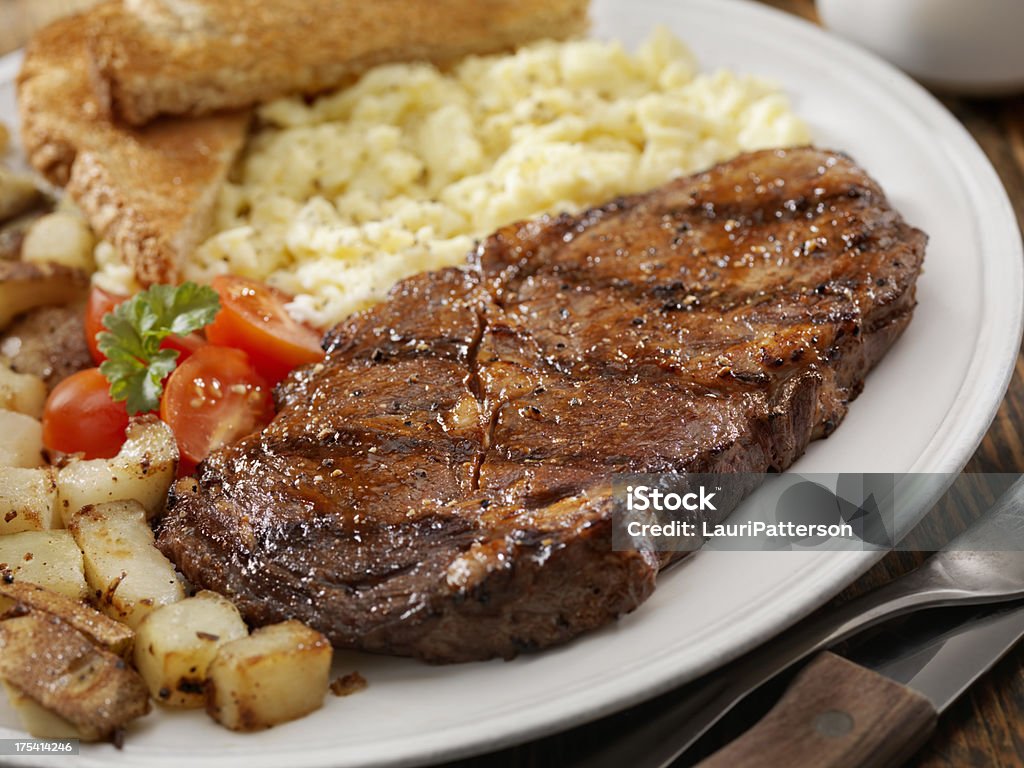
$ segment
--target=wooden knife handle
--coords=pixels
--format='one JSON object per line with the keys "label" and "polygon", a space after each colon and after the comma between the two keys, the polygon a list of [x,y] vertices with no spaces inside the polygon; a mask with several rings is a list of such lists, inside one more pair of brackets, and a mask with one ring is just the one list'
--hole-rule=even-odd
{"label": "wooden knife handle", "polygon": [[778,703],[752,728],[700,764],[701,768],[747,768],[768,766],[840,768],[899,766],[922,746],[935,728],[937,713],[930,701],[920,694],[885,677],[829,652],[823,652],[800,672]]}

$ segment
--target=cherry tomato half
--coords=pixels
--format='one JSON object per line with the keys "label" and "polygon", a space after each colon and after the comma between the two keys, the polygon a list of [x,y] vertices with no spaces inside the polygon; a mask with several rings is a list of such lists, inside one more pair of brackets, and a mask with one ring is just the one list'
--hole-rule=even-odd
{"label": "cherry tomato half", "polygon": [[86,459],[114,457],[124,443],[129,419],[124,402],[114,402],[109,395],[109,383],[96,367],[75,373],[59,383],[50,394],[45,405],[42,421],[44,445],[51,450],[67,453],[84,453]]}
{"label": "cherry tomato half", "polygon": [[179,365],[187,359],[199,349],[206,344],[206,340],[198,333],[192,333],[186,336],[182,336],[172,335],[165,338],[160,345],[160,349],[174,349],[180,353],[176,363]]}
{"label": "cherry tomato half", "polygon": [[187,472],[216,449],[255,431],[269,422],[273,415],[270,387],[253,367],[246,353],[240,350],[207,344],[201,347],[175,369],[167,380],[161,404],[160,417],[169,425],[176,436],[181,456],[181,469]]}
{"label": "cherry tomato half", "polygon": [[[99,350],[96,335],[105,330],[102,318],[130,297],[111,293],[93,285],[89,295],[84,323],[87,343],[92,357],[98,366],[107,359]],[[169,336],[159,345],[163,349],[175,349],[179,351],[178,364],[182,362],[206,342],[199,333],[193,333],[186,336]]]}
{"label": "cherry tomato half", "polygon": [[322,359],[324,354],[320,346],[320,333],[294,320],[286,311],[285,304],[291,299],[287,294],[263,283],[234,276],[217,276],[211,284],[220,296],[221,308],[212,324],[207,327],[206,336],[211,343],[241,349],[248,353],[256,370],[272,385],[279,383],[293,368]]}
{"label": "cherry tomato half", "polygon": [[129,297],[108,292],[94,285],[89,294],[84,322],[86,341],[93,359],[97,366],[103,363],[106,358],[99,350],[97,344],[97,335],[104,330],[102,320],[105,315],[113,310]]}

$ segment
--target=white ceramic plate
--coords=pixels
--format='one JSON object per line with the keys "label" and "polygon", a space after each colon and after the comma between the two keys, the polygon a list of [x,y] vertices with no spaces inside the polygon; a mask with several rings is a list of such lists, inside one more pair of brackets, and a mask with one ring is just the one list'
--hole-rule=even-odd
{"label": "white ceramic plate", "polygon": [[[927,93],[891,67],[803,22],[743,0],[597,1],[595,34],[635,45],[657,24],[665,24],[694,47],[706,69],[721,67],[773,77],[785,86],[820,145],[845,150],[879,180],[904,216],[931,235],[916,315],[908,331],[874,373],[842,426],[830,439],[814,444],[797,466],[801,472],[860,471],[955,471],[961,468],[981,439],[1004,392],[1019,347],[1023,282],[1020,238],[1010,204],[992,168],[965,130]],[[78,766],[195,766],[369,766],[421,764],[494,749],[561,729],[621,709],[722,664],[813,610],[866,570],[878,556],[864,553],[778,553],[704,552],[664,575],[652,600],[615,625],[558,649],[505,661],[435,668],[407,660],[339,654],[339,670],[359,669],[371,683],[367,691],[346,699],[329,698],[324,709],[308,718],[255,735],[235,735],[217,727],[201,713],[160,713],[131,728],[123,752],[106,745],[86,747]],[[12,57],[0,63],[0,115],[10,121],[14,113],[11,80],[18,64]],[[905,510],[899,527],[908,529],[921,510]],[[0,737],[15,735],[9,711],[2,727]]]}

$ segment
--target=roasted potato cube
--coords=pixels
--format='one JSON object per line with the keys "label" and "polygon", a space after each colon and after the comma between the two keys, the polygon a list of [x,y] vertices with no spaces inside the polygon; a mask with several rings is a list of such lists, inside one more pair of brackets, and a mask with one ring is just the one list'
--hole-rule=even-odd
{"label": "roasted potato cube", "polygon": [[22,245],[29,226],[45,212],[45,210],[34,210],[0,224],[0,261],[16,261],[20,259]]}
{"label": "roasted potato cube", "polygon": [[163,511],[168,490],[175,477],[178,457],[178,448],[173,434],[168,426],[154,416],[147,415],[133,418],[126,433],[126,441],[119,453],[113,459],[73,460],[60,469],[58,476],[58,501],[65,524],[81,507],[115,501],[132,500],[139,502],[146,511],[148,519]]}
{"label": "roasted potato cube", "polygon": [[67,530],[39,531],[0,536],[0,577],[18,584],[23,581],[38,585],[75,599],[85,599],[89,592],[84,574],[83,557],[71,534]]}
{"label": "roasted potato cube", "polygon": [[187,708],[202,708],[205,702],[205,684],[208,668],[219,648],[230,641],[247,636],[248,630],[234,604],[219,594],[202,590],[195,596],[157,609],[148,614],[138,627],[138,640],[134,652],[135,664],[145,680],[152,696],[168,706]]}
{"label": "roasted potato cube", "polygon": [[16,605],[59,617],[84,635],[95,645],[119,656],[126,657],[133,648],[134,633],[129,627],[106,616],[85,603],[31,583],[18,581],[10,584],[0,582],[0,608],[5,601],[12,607]]}
{"label": "roasted potato cube", "polygon": [[0,329],[5,328],[15,316],[34,308],[44,306],[64,305],[86,298],[89,286],[89,276],[85,271],[56,264],[42,264],[19,261],[0,261]]}
{"label": "roasted potato cube", "polygon": [[0,441],[0,466],[15,467],[38,467],[44,464],[42,434],[42,424],[37,420],[24,414],[8,410],[0,410],[0,433],[3,437]]}
{"label": "roasted potato cube", "polygon": [[27,531],[38,531],[64,527],[57,508],[56,471],[51,467],[30,468],[12,467],[0,467],[0,535],[12,534]]}
{"label": "roasted potato cube", "polygon": [[0,409],[15,411],[37,419],[41,418],[45,401],[47,396],[47,388],[45,382],[39,377],[29,374],[15,372],[8,365],[0,364]]}
{"label": "roasted potato cube", "polygon": [[250,636],[229,642],[220,648],[208,671],[207,696],[207,711],[219,723],[232,730],[245,731],[260,730],[301,717],[319,708],[327,691],[333,649],[325,636],[297,621],[287,621],[259,629]]}
{"label": "roasted potato cube", "polygon": [[21,259],[27,262],[46,263],[54,263],[92,273],[96,268],[93,252],[95,245],[95,238],[85,219],[80,215],[66,211],[57,211],[41,217],[30,227],[23,241]]}
{"label": "roasted potato cube", "polygon": [[5,681],[1,681],[5,690],[9,701],[27,732],[35,738],[46,739],[82,739],[82,734],[73,724],[56,714],[48,710],[15,686]]}
{"label": "roasted potato cube", "polygon": [[149,711],[149,695],[141,676],[121,658],[94,646],[89,639],[58,617],[38,612],[32,612],[0,622],[0,677],[46,709],[72,724],[84,740],[99,740],[110,736],[114,730]]}
{"label": "roasted potato cube", "polygon": [[135,500],[86,506],[74,515],[68,527],[83,554],[86,579],[100,609],[106,614],[135,628],[150,611],[157,607],[179,601],[184,598],[184,588],[172,564],[155,546],[153,532],[146,520],[145,509]]}
{"label": "roasted potato cube", "polygon": [[0,164],[0,222],[13,218],[27,211],[42,202],[45,198],[30,175],[16,172]]}

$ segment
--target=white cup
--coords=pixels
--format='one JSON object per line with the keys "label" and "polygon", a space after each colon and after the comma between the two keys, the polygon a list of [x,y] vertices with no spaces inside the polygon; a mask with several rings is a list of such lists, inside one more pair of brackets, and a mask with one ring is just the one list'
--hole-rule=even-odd
{"label": "white cup", "polygon": [[1024,89],[1024,0],[817,0],[818,15],[827,28],[872,50],[923,82],[942,89],[967,93],[1006,93]]}

